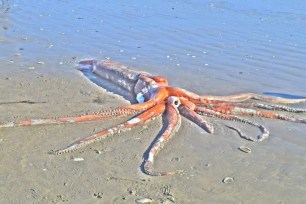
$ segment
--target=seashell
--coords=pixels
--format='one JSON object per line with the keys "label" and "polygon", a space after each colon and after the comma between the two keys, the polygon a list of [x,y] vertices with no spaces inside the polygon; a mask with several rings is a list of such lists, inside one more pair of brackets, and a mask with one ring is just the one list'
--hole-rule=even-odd
{"label": "seashell", "polygon": [[138,198],[134,201],[137,203],[152,203],[153,201],[153,199],[147,198]]}
{"label": "seashell", "polygon": [[84,158],[72,158],[73,161],[84,161]]}
{"label": "seashell", "polygon": [[232,183],[234,180],[232,177],[227,177],[223,179],[223,183],[228,184]]}
{"label": "seashell", "polygon": [[244,146],[240,146],[239,149],[240,150],[243,152],[247,153],[251,153],[251,149],[248,147]]}
{"label": "seashell", "polygon": [[101,154],[103,152],[99,150],[94,150],[97,154]]}

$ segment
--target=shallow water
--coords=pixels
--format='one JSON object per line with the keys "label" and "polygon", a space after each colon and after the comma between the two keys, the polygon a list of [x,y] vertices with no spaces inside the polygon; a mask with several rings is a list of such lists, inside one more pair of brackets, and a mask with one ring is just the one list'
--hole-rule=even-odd
{"label": "shallow water", "polygon": [[[52,1],[15,0],[0,4],[0,50],[1,102],[27,99],[46,100],[51,103],[64,103],[68,101],[79,101],[94,100],[96,87],[85,86],[84,77],[75,70],[74,64],[83,58],[112,59],[148,72],[166,76],[172,85],[181,87],[202,94],[224,95],[243,92],[279,94],[286,96],[306,96],[306,1],[281,1],[271,0],[262,2],[254,1],[199,1],[195,0],[181,1],[75,1],[64,0]],[[203,133],[189,122],[184,120],[182,129],[161,153],[156,165],[167,169],[171,158],[180,157],[179,162],[170,162],[172,168],[187,168],[192,177],[171,179],[152,179],[149,184],[138,183],[130,186],[138,191],[140,196],[151,196],[150,191],[157,193],[162,185],[170,185],[178,203],[198,202],[205,199],[216,203],[260,203],[267,201],[274,203],[300,203],[305,200],[306,182],[306,152],[305,125],[295,124],[280,121],[258,120],[271,130],[271,138],[262,144],[254,144],[246,142],[237,137],[235,133],[225,128],[221,120],[214,120],[216,133],[211,136]],[[34,108],[28,111],[28,106],[22,104],[17,107],[13,106],[1,108],[1,121],[19,117],[42,117],[45,113]],[[104,165],[111,169],[111,164],[118,162],[116,171],[128,178],[139,179],[139,174],[135,175],[131,172],[137,171],[139,158],[132,164],[120,163],[123,159],[117,158],[127,153],[114,151],[118,156],[105,161]],[[75,105],[52,107],[47,115],[59,115],[64,108],[66,114],[78,113],[92,109],[85,104]],[[122,188],[108,196],[103,197],[107,200],[124,195],[129,199],[124,180],[118,179]],[[77,188],[61,188],[57,186],[70,202],[80,199],[75,192]],[[30,201],[54,202],[50,197],[57,195],[44,190]],[[94,189],[99,187],[99,182],[94,184],[98,164],[88,164]],[[237,149],[242,143],[255,149],[250,156],[242,155]],[[224,176],[235,176],[234,184],[226,186],[221,182]],[[76,139],[59,137],[53,147],[70,142]],[[82,188],[81,193],[83,201],[94,202],[86,190]],[[73,93],[83,88],[76,81],[82,81],[82,85],[88,89],[78,94]],[[141,154],[148,143],[137,150],[132,154]],[[131,144],[119,143],[127,148],[134,148],[133,140]],[[47,141],[53,140],[46,132],[42,137]],[[16,188],[21,200],[24,188]],[[115,141],[107,140],[103,146],[114,145]],[[105,107],[112,105],[112,96],[105,94],[110,98]],[[247,130],[249,134],[257,134],[256,129]],[[44,155],[45,162],[50,162],[49,157]],[[150,129],[150,133],[156,134],[156,129]],[[80,168],[85,173],[81,176],[87,175],[86,169]],[[123,168],[129,168],[128,173],[124,172]],[[43,195],[48,195],[50,199],[44,199]],[[61,161],[57,160],[57,165],[62,165]],[[119,98],[121,104],[126,102]],[[2,189],[2,194],[8,192]],[[29,155],[33,153],[25,150]],[[49,183],[44,186],[48,189]],[[80,174],[74,169],[75,174]],[[90,182],[84,186],[90,186]]]}

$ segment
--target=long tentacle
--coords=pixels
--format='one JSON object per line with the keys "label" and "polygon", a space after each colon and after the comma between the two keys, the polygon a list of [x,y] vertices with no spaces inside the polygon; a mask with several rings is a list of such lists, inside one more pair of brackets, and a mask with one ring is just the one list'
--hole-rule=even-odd
{"label": "long tentacle", "polygon": [[180,105],[178,109],[179,109],[180,114],[181,114],[185,117],[193,122],[204,130],[209,133],[213,133],[214,132],[214,128],[212,124],[209,123],[196,113],[195,111],[184,105]]}
{"label": "long tentacle", "polygon": [[205,104],[214,103],[214,101],[233,102],[242,102],[247,100],[252,99],[269,102],[278,103],[289,104],[298,103],[302,103],[306,102],[306,98],[296,99],[289,99],[285,98],[277,97],[266,96],[254,93],[244,93],[232,95],[224,96],[220,96],[208,95],[200,96],[194,93],[181,88],[173,87],[170,86],[166,88],[169,94],[170,95],[174,95],[178,97],[183,97],[196,104]]}
{"label": "long tentacle", "polygon": [[154,158],[163,147],[169,140],[178,130],[181,124],[181,119],[177,108],[180,104],[179,98],[172,96],[170,97],[169,97],[167,102],[166,109],[167,126],[165,130],[162,135],[158,138],[157,139],[151,147],[148,152],[149,152],[144,162],[144,172],[149,175],[154,176],[164,176],[173,175],[178,173],[182,171],[166,172],[158,172],[154,171],[153,165],[154,161]]}
{"label": "long tentacle", "polygon": [[[257,127],[261,130],[262,134],[260,135],[256,138],[245,136],[241,134],[239,135],[243,138],[247,140],[252,141],[260,142],[268,138],[269,137],[269,133],[268,129],[264,126],[255,122],[251,121],[248,120],[234,115],[222,113],[217,111],[213,110],[203,107],[196,106],[196,107],[195,111],[200,114],[205,115],[211,117],[215,117],[227,120],[231,120],[241,122]],[[238,132],[239,132],[239,130],[235,128],[231,128],[234,129]]]}
{"label": "long tentacle", "polygon": [[196,113],[194,110],[196,106],[195,104],[182,97],[178,98],[180,99],[181,105],[178,107],[179,111],[182,115],[196,124],[207,132],[209,133],[213,133],[214,132],[214,128],[212,124],[209,123]]}
{"label": "long tentacle", "polygon": [[23,126],[27,126],[47,124],[54,124],[75,123],[79,123],[98,120],[101,119],[118,117],[122,117],[130,115],[135,115],[143,111],[148,109],[154,105],[156,103],[152,100],[139,104],[135,104],[112,109],[109,110],[105,110],[90,114],[85,115],[73,116],[66,117],[52,118],[37,119],[23,120],[12,122],[11,122],[0,124],[0,128],[10,127]]}
{"label": "long tentacle", "polygon": [[77,150],[79,148],[100,140],[104,138],[109,135],[113,135],[113,134],[129,130],[132,128],[154,119],[159,116],[163,113],[165,109],[165,105],[164,103],[160,103],[149,109],[137,116],[123,123],[110,128],[100,132],[88,137],[81,139],[77,141],[65,148],[60,150],[52,151],[49,153],[55,154],[59,154],[66,153]]}
{"label": "long tentacle", "polygon": [[199,104],[197,105],[208,107],[215,107],[230,106],[228,105],[233,106],[245,108],[259,108],[268,110],[279,111],[283,111],[295,113],[306,113],[306,109],[304,108],[296,108],[283,105],[268,104],[260,103],[251,103],[233,102],[215,101],[210,102],[212,103],[206,104]]}
{"label": "long tentacle", "polygon": [[185,117],[190,120],[209,133],[213,133],[214,131],[213,125],[209,123],[196,113],[194,110],[196,106],[195,104],[191,102],[186,99],[181,97],[180,100],[181,104],[178,108],[180,113],[181,114]]}
{"label": "long tentacle", "polygon": [[222,107],[217,107],[213,108],[213,110],[219,112],[224,113],[237,114],[242,115],[246,115],[262,117],[276,119],[278,119],[293,122],[301,123],[305,123],[306,125],[306,119],[304,119],[296,118],[280,114],[279,114],[269,111],[253,110],[255,109],[244,108],[232,106],[220,106]]}
{"label": "long tentacle", "polygon": [[252,99],[269,102],[280,103],[290,104],[293,103],[299,103],[306,102],[306,98],[298,99],[290,99],[278,97],[274,97],[266,96],[258,94],[252,93],[243,93],[239,94],[226,96],[215,96],[209,95],[201,96],[201,99],[206,100],[214,100],[232,102],[242,102],[247,100]]}

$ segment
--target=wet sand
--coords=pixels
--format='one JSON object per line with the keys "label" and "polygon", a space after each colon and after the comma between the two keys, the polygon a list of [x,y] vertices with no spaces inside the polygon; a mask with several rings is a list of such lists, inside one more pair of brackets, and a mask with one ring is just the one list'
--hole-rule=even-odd
{"label": "wet sand", "polygon": [[[242,3],[244,1],[158,1],[106,2],[94,1],[87,3],[68,1],[49,2],[45,1],[8,1],[8,9],[0,10],[0,121],[12,121],[22,119],[64,116],[89,113],[130,103],[124,98],[95,85],[74,68],[75,63],[84,58],[112,59],[148,72],[166,76],[171,84],[202,94],[226,95],[243,92],[268,92],[306,96],[306,57],[305,3],[293,5],[289,2]],[[306,202],[306,154],[305,125],[266,119],[252,119],[267,126],[271,133],[270,138],[262,143],[254,143],[243,140],[233,131],[223,126],[227,123],[240,128],[248,135],[258,135],[258,130],[242,124],[208,118],[215,126],[215,134],[208,134],[184,118],[180,130],[158,155],[155,166],[157,170],[185,169],[186,175],[161,178],[150,177],[140,171],[143,154],[160,130],[161,120],[152,121],[144,126],[122,134],[113,136],[75,152],[58,156],[50,155],[48,151],[63,147],[78,139],[125,120],[117,119],[78,125],[56,125],[8,128],[0,129],[0,203],[135,203],[136,198],[151,198],[157,203],[300,203]],[[237,150],[242,145],[250,147],[253,153],[247,154]],[[234,177],[233,183],[225,184],[221,181],[226,177]],[[71,158],[85,158],[77,163]],[[305,104],[296,105],[306,108]],[[26,103],[22,101],[30,101],[35,103]]]}

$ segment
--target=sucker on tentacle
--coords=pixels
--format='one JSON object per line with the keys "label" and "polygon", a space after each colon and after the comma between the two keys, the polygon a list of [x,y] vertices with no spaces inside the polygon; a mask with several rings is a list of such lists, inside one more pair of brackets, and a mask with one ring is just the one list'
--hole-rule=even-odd
{"label": "sucker on tentacle", "polygon": [[300,108],[296,108],[280,105],[263,104],[259,103],[255,103],[253,106],[257,108],[260,108],[270,110],[276,110],[289,112],[296,113],[306,113],[306,109]]}
{"label": "sucker on tentacle", "polygon": [[138,109],[132,107],[131,105],[129,109],[126,105],[122,107],[108,110],[100,111],[99,112],[86,115],[72,116],[55,118],[35,119],[27,120],[23,120],[1,124],[0,123],[0,128],[10,127],[25,126],[39,125],[54,124],[77,123],[79,123],[97,120],[109,118],[120,117],[122,117],[130,115],[135,115],[143,110],[138,108]]}
{"label": "sucker on tentacle", "polygon": [[252,93],[245,93],[227,96],[201,96],[197,94],[181,88],[169,86],[167,79],[161,76],[154,76],[148,73],[134,70],[129,67],[113,61],[106,61],[84,60],[77,65],[80,70],[88,70],[100,77],[109,81],[126,90],[132,94],[139,103],[101,111],[85,115],[53,118],[23,120],[0,124],[0,128],[5,128],[19,126],[27,126],[47,124],[80,123],[99,120],[107,118],[114,118],[128,116],[134,116],[134,117],[120,124],[79,140],[73,143],[67,147],[50,153],[57,154],[67,153],[111,135],[129,130],[134,127],[141,125],[160,116],[165,112],[167,124],[161,135],[156,139],[148,150],[148,154],[144,157],[143,169],[144,173],[153,176],[164,176],[177,174],[179,171],[171,172],[158,172],[154,171],[153,165],[155,157],[158,153],[169,140],[178,130],[181,124],[181,114],[196,124],[209,133],[214,131],[213,126],[200,116],[202,115],[228,120],[242,122],[260,129],[261,133],[257,138],[250,137],[242,134],[239,129],[229,126],[228,127],[234,130],[243,138],[247,140],[260,142],[269,137],[269,131],[265,126],[238,116],[243,115],[262,117],[277,119],[293,122],[306,123],[306,119],[301,119],[272,112],[274,111],[284,111],[294,113],[306,113],[306,109],[302,108],[295,108],[283,105],[271,104],[266,104],[258,102],[244,102],[250,99],[272,103],[285,103],[289,104],[306,102],[306,98],[298,99],[292,99],[273,97]]}
{"label": "sucker on tentacle", "polygon": [[223,106],[225,107],[212,108],[214,111],[227,114],[228,113],[232,114],[245,115],[262,117],[274,119],[278,119],[287,121],[291,122],[304,123],[306,124],[306,119],[302,119],[290,117],[285,115],[274,113],[270,111],[263,111],[245,108],[236,107],[232,106]]}
{"label": "sucker on tentacle", "polygon": [[214,107],[231,106],[235,106],[245,108],[257,108],[275,111],[282,111],[296,113],[306,113],[306,109],[300,108],[295,108],[283,105],[268,104],[258,103],[250,103],[234,102],[216,101],[210,101],[206,103],[208,104],[197,104],[197,105],[211,108]]}

